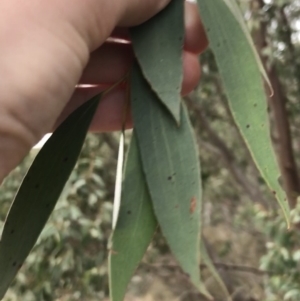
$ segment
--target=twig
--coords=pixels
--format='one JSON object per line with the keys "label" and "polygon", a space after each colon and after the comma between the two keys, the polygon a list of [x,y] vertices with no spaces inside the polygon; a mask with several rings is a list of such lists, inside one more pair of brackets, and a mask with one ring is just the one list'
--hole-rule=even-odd
{"label": "twig", "polygon": [[[228,271],[232,271],[248,273],[254,274],[258,276],[271,276],[275,274],[274,272],[261,270],[255,267],[248,266],[242,265],[230,264],[218,262],[213,262],[213,263],[217,269],[220,269]],[[150,270],[156,271],[160,269],[167,269],[172,271],[177,270],[175,271],[179,271],[181,270],[179,266],[175,264],[151,264],[143,263],[141,266],[146,268]],[[201,269],[205,269],[207,268],[206,264],[200,264],[199,268]],[[182,274],[184,274],[183,271]]]}
{"label": "twig", "polygon": [[[274,272],[261,270],[257,268],[249,266],[239,265],[231,264],[227,264],[219,262],[213,262],[213,263],[217,269],[220,269],[228,271],[233,271],[249,273],[261,276],[269,275],[270,276],[275,274]],[[207,268],[205,264],[201,264],[200,267],[202,269]]]}

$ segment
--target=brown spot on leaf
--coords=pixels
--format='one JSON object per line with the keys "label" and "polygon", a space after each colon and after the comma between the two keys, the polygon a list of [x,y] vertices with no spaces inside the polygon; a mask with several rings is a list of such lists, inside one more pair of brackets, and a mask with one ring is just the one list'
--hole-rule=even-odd
{"label": "brown spot on leaf", "polygon": [[190,201],[190,212],[192,215],[195,211],[197,206],[197,201],[196,197],[192,197]]}

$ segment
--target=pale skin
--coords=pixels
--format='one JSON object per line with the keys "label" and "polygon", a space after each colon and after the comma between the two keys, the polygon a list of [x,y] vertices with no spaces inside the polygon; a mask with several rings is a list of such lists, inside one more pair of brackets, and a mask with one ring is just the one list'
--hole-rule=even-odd
{"label": "pale skin", "polygon": [[[130,45],[106,43],[107,37],[114,36],[127,38],[126,27],[140,24],[150,18],[166,6],[170,0],[53,0],[49,1],[43,0],[0,0],[1,17],[0,22],[0,92],[0,183],[20,162],[44,134],[52,131],[56,124],[65,118],[77,107],[101,91],[103,86],[110,86],[126,75],[130,69],[133,59],[133,53]],[[207,46],[207,42],[196,4],[186,1],[185,10],[185,20],[186,34],[183,61],[184,79],[182,85],[182,95],[189,93],[199,81],[200,71],[198,56]],[[125,96],[125,90],[119,87],[107,95],[101,102],[91,127],[94,131],[112,131],[121,129]],[[78,84],[96,84],[100,87],[86,89],[74,87]],[[127,122],[128,127],[133,126],[129,115]]]}

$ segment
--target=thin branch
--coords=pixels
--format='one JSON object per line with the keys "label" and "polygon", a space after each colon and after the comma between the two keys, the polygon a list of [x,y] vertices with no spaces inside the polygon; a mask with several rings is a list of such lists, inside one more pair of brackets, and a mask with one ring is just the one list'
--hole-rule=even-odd
{"label": "thin branch", "polygon": [[[253,274],[259,276],[271,276],[276,274],[274,272],[261,270],[255,267],[249,266],[244,265],[230,264],[219,262],[213,262],[214,266],[218,269],[221,269],[227,271],[231,271],[247,273]],[[176,272],[181,271],[182,274],[184,274],[179,266],[175,264],[149,264],[143,263],[142,262],[141,267],[156,272],[159,270],[166,269],[170,271],[171,272],[178,271]],[[199,265],[200,270],[201,269],[207,269],[208,267],[204,263]]]}
{"label": "thin branch", "polygon": [[[264,271],[254,267],[242,265],[231,264],[227,264],[219,262],[213,262],[214,266],[218,269],[220,269],[228,271],[233,271],[249,273],[261,276],[265,276],[268,275],[270,276],[276,274],[270,271]],[[200,267],[201,268],[203,269],[208,267],[204,264],[201,264]]]}

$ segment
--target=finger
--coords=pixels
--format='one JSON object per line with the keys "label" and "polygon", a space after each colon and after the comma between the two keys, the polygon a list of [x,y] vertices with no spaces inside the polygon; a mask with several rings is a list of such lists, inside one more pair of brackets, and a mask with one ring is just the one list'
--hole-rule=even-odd
{"label": "finger", "polygon": [[[108,87],[118,81],[128,73],[132,65],[133,59],[133,55],[131,47],[129,45],[117,44],[106,44],[93,54],[92,55],[90,61],[84,71],[79,84],[83,84],[100,85]],[[183,53],[183,73],[182,94],[185,95],[195,87],[200,77],[200,68],[197,54],[185,51]]]}
{"label": "finger", "polygon": [[[98,108],[91,125],[90,129],[91,131],[104,132],[116,131],[121,129],[124,121],[124,113],[125,97],[126,93],[124,88],[117,88],[112,91],[103,97],[100,102]],[[78,88],[75,92],[66,108],[58,119],[55,126],[56,127],[70,114],[84,103],[104,90],[102,87],[84,89],[86,88]],[[129,112],[127,117],[125,121],[126,128],[132,127],[131,113]]]}
{"label": "finger", "polygon": [[181,94],[184,96],[188,94],[195,88],[199,81],[201,73],[199,59],[198,55],[185,51],[184,50],[183,57],[183,74],[184,74],[183,78],[182,89]]}
{"label": "finger", "polygon": [[[116,89],[103,98],[100,103],[90,128],[91,131],[99,132],[103,132],[116,131],[121,130],[124,122],[124,115],[126,95],[125,89]],[[182,94],[187,95],[194,89],[198,82],[200,77],[200,68],[198,58],[199,56],[186,52],[184,54],[184,80],[182,86]],[[85,101],[89,99],[101,91],[101,87],[100,89],[95,89],[82,95],[83,91],[79,92],[80,94],[75,95],[76,100],[75,101],[77,107]],[[125,127],[130,129],[133,125],[132,116],[130,110],[126,116],[125,123]]]}
{"label": "finger", "polygon": [[[104,97],[101,101],[95,117],[91,126],[91,130],[100,132],[120,130],[122,128],[125,97],[125,88],[121,89],[116,89]],[[185,95],[191,92],[198,83],[200,75],[200,69],[198,56],[192,53],[184,52],[183,59],[184,65],[183,63],[184,79],[182,85],[182,94]],[[102,85],[98,87],[86,89],[80,88],[75,91],[70,101],[57,121],[56,126],[62,122],[68,115],[85,102],[105,89]],[[133,126],[131,116],[129,113],[126,123],[127,127]]]}
{"label": "finger", "polygon": [[[127,103],[126,98],[126,91],[123,89],[116,89],[103,98],[103,101],[100,102],[99,106],[91,125],[90,130],[96,132],[103,132],[118,131],[122,129],[124,124],[125,129],[132,128],[133,126],[133,122],[131,113],[131,109],[126,108]],[[127,111],[125,117],[124,114],[125,110]]]}
{"label": "finger", "polygon": [[[104,85],[108,86],[113,84],[126,75],[130,70],[133,60],[133,52],[130,45],[111,43],[106,43],[106,44],[93,53],[89,62],[83,73],[79,83],[81,84]],[[200,70],[197,55],[186,51],[183,51],[183,70],[184,76],[182,88],[182,93],[184,94],[197,84],[200,74]]]}
{"label": "finger", "polygon": [[133,61],[133,53],[131,45],[122,44],[118,43],[106,43],[101,47],[92,53],[88,64],[85,69],[79,82],[81,84],[113,84],[125,75],[129,71]]}
{"label": "finger", "polygon": [[197,3],[190,1],[186,1],[185,6],[185,49],[190,52],[197,54],[201,53],[208,47],[208,42],[206,34],[203,25],[201,21]]}
{"label": "finger", "polygon": [[[199,54],[203,52],[207,48],[208,44],[208,40],[205,31],[204,27],[201,20],[198,7],[196,2],[187,0],[185,3],[185,45],[184,47],[187,51]],[[123,42],[130,42],[130,37],[128,29],[119,27],[114,30],[111,36],[112,40],[114,38],[123,40]]]}

